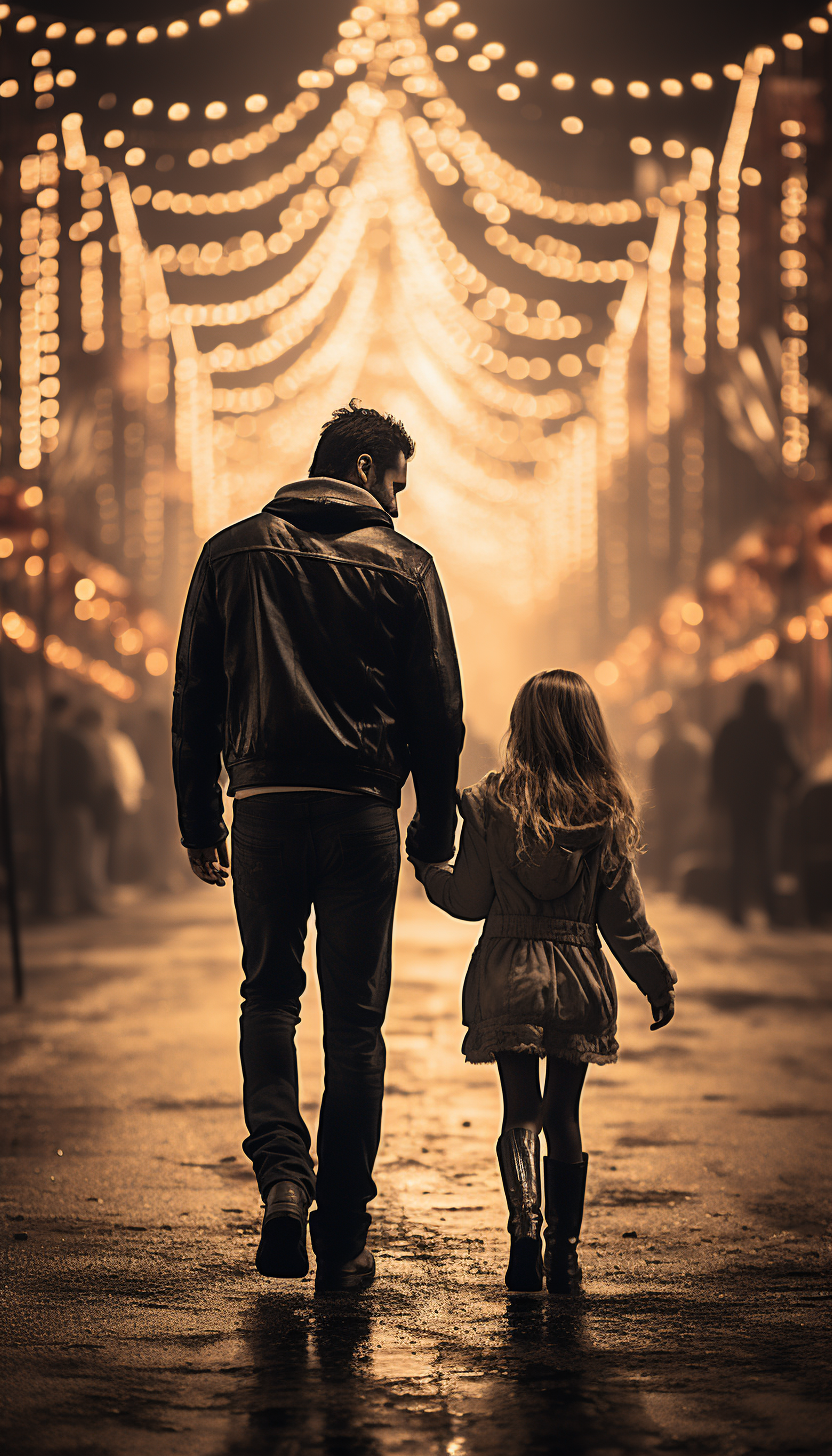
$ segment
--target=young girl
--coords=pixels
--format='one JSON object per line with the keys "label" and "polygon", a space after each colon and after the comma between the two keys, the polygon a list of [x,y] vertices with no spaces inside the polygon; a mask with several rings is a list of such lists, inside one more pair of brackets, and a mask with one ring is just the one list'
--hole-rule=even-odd
{"label": "young girl", "polygon": [[[654,1031],[673,1017],[675,973],[649,923],[634,863],[640,837],[636,810],[594,693],[582,676],[562,669],[539,673],[521,688],[512,710],[503,771],[492,773],[461,795],[462,837],[455,865],[413,862],[430,900],[456,918],[485,921],[463,988],[464,1054],[469,1063],[498,1062],[505,1114],[497,1154],[509,1211],[510,1255],[505,1281],[511,1290],[540,1290],[545,1272],[549,1292],[575,1293],[581,1274],[577,1256],[587,1172],[579,1125],[579,1103],[588,1064],[617,1060],[615,983],[597,932],[651,1004]],[[549,1156],[544,1159],[546,1256],[542,1260],[539,1137],[544,1130]],[[540,1090],[538,1058],[547,1061],[543,1095]]]}

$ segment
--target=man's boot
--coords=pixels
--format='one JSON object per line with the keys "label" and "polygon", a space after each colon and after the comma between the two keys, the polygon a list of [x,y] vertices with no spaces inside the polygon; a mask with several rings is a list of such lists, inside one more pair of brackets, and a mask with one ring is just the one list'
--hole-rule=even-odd
{"label": "man's boot", "polygon": [[283,1181],[272,1185],[266,1194],[264,1215],[260,1241],[255,1260],[257,1271],[265,1276],[297,1278],[302,1277],[308,1272],[309,1264],[306,1245],[308,1206],[308,1199],[303,1189],[295,1182]]}
{"label": "man's boot", "polygon": [[315,1283],[316,1293],[354,1292],[367,1287],[375,1278],[375,1257],[365,1248],[355,1257],[345,1261],[318,1258]]}
{"label": "man's boot", "polygon": [[582,1271],[578,1261],[577,1248],[581,1228],[587,1175],[588,1155],[584,1152],[580,1163],[565,1163],[546,1157],[544,1164],[546,1228],[545,1232],[546,1250],[544,1264],[548,1292],[553,1293],[574,1294],[579,1292]]}
{"label": "man's boot", "polygon": [[531,1130],[515,1127],[501,1134],[496,1150],[509,1213],[508,1228],[511,1238],[509,1262],[505,1277],[506,1287],[514,1291],[537,1291],[542,1288],[543,1274],[541,1235],[540,1159],[539,1137]]}

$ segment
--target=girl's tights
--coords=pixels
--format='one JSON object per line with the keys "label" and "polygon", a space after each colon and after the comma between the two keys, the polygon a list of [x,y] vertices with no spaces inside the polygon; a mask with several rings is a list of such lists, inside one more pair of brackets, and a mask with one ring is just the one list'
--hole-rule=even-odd
{"label": "girl's tights", "polygon": [[554,1057],[547,1058],[544,1089],[541,1096],[539,1074],[539,1058],[531,1053],[517,1052],[499,1053],[497,1059],[504,1103],[503,1132],[512,1127],[526,1128],[539,1134],[542,1129],[545,1134],[549,1156],[558,1161],[577,1163],[583,1158],[579,1118],[580,1100],[587,1069],[586,1064],[576,1064]]}

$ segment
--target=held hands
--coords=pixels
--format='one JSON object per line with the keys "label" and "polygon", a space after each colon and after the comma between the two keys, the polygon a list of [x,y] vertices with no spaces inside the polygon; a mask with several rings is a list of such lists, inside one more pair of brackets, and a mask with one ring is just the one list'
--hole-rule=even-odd
{"label": "held hands", "polygon": [[208,885],[222,886],[229,875],[229,863],[227,841],[223,840],[219,845],[205,848],[188,848],[187,852],[191,868],[194,874]]}
{"label": "held hands", "polygon": [[671,998],[669,1002],[661,1006],[651,1005],[651,1011],[654,1019],[650,1027],[651,1031],[663,1028],[671,1021],[675,1013],[675,995],[671,994]]}

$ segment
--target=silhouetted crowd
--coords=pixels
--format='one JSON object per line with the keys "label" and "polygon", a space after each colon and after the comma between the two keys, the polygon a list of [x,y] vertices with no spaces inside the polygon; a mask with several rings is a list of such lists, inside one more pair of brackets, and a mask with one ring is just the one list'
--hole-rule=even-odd
{"label": "silhouetted crowd", "polygon": [[734,924],[743,925],[751,908],[762,909],[770,925],[787,925],[806,921],[817,925],[832,916],[832,757],[804,772],[791,749],[784,726],[772,711],[766,685],[754,680],[745,689],[738,712],[723,724],[713,741],[676,708],[668,715],[663,740],[651,762],[652,821],[648,838],[650,866],[663,887],[677,889],[683,898],[723,907]]}
{"label": "silhouetted crowd", "polygon": [[48,871],[48,911],[59,914],[103,914],[113,907],[118,886],[143,885],[157,891],[170,891],[187,882],[185,865],[180,854],[170,760],[170,727],[167,713],[157,707],[138,711],[127,720],[84,700],[76,703],[63,693],[50,699],[47,727],[47,762],[46,810],[52,829],[53,856]]}

